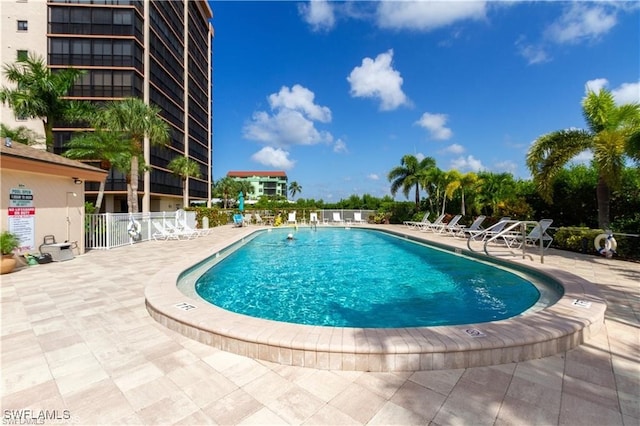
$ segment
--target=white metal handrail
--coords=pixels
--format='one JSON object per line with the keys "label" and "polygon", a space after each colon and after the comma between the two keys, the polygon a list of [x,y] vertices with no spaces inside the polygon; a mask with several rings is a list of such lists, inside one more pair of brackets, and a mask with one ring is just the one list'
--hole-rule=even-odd
{"label": "white metal handrail", "polygon": [[485,238],[491,233],[491,229],[499,224],[494,224],[494,225],[477,234],[470,236],[467,241],[467,246],[471,251],[475,251],[471,246],[471,240],[478,241],[478,237],[482,236],[483,246],[483,250],[486,255],[490,256],[488,245],[497,240],[502,239],[505,241],[505,245],[511,249],[511,247],[506,237],[518,239],[521,243],[522,253],[523,260],[527,256],[526,251],[526,240],[528,227],[533,224],[534,230],[537,226],[541,231],[538,240],[540,247],[540,259],[541,263],[544,263],[544,233],[541,228],[540,222],[536,221],[527,221],[507,220],[504,229],[488,238]]}

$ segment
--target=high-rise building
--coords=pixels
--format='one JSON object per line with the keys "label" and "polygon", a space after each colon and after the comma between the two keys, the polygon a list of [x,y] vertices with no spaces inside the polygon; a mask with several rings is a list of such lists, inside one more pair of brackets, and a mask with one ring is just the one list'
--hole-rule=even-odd
{"label": "high-rise building", "polygon": [[[139,183],[142,211],[156,211],[180,208],[183,198],[182,180],[166,167],[176,156],[186,156],[199,164],[201,177],[187,179],[189,199],[193,201],[210,200],[212,179],[212,50],[213,28],[211,24],[212,12],[206,0],[2,0],[0,4],[0,14],[2,20],[0,60],[3,64],[13,62],[21,55],[33,52],[45,58],[51,70],[72,66],[86,71],[69,92],[69,98],[100,103],[134,96],[160,108],[160,116],[170,125],[171,141],[166,147],[155,146],[147,140],[144,147],[144,159],[147,166]],[[126,175],[113,169],[107,179],[104,205],[108,212],[127,212],[126,193]],[[62,154],[66,142],[78,131],[77,124],[54,123],[54,152]],[[2,123],[13,127],[26,125],[42,135],[42,124],[14,117],[12,111],[2,106]],[[96,199],[98,183],[87,183],[87,200]]]}

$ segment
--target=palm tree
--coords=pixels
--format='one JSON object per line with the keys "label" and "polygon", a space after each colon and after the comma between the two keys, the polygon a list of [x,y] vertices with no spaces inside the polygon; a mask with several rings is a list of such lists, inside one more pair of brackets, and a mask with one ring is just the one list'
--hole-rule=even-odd
{"label": "palm tree", "polygon": [[9,137],[11,140],[27,145],[33,145],[37,143],[37,135],[34,131],[30,129],[25,126],[20,126],[13,129],[1,123],[0,124],[0,137],[3,138]]}
{"label": "palm tree", "polygon": [[500,203],[516,198],[516,183],[514,180],[513,175],[507,172],[502,173],[480,172],[478,176],[480,181],[478,189],[478,203],[480,207],[480,212],[490,216],[498,212]]}
{"label": "palm tree", "polygon": [[52,72],[47,66],[43,58],[31,53],[25,57],[19,58],[14,64],[5,64],[4,69],[4,75],[8,82],[15,84],[15,88],[1,87],[0,92],[0,102],[7,104],[12,108],[16,117],[42,119],[47,148],[51,150],[53,146],[53,130],[54,122],[60,120],[72,121],[84,119],[90,107],[89,104],[65,99],[74,82],[85,72],[71,67]]}
{"label": "palm tree", "polygon": [[183,155],[175,157],[171,160],[167,167],[176,176],[181,178],[183,193],[183,207],[187,207],[189,197],[187,185],[187,180],[189,177],[200,178],[201,174],[199,163]]}
{"label": "palm tree", "polygon": [[294,198],[297,193],[301,193],[302,189],[302,187],[295,181],[294,181],[290,183],[289,187],[289,191],[291,195],[292,198]]}
{"label": "palm tree", "polygon": [[225,209],[228,208],[228,202],[230,198],[235,197],[235,194],[239,194],[237,182],[230,177],[226,176],[214,183],[212,190],[214,196],[221,198],[225,201],[223,205]]}
{"label": "palm tree", "polygon": [[395,196],[398,190],[402,188],[403,193],[408,200],[411,188],[415,188],[415,198],[416,208],[419,208],[420,202],[420,195],[419,193],[421,181],[421,176],[424,176],[425,171],[435,167],[435,160],[431,157],[426,157],[420,161],[413,155],[408,155],[402,156],[401,165],[394,168],[388,173],[388,179],[391,183],[390,193]]}
{"label": "palm tree", "polygon": [[471,188],[478,183],[479,178],[477,174],[470,172],[463,174],[453,169],[450,173],[450,181],[446,187],[445,191],[449,199],[451,199],[456,190],[461,190],[461,213],[464,217],[466,213],[465,208],[465,188]]}
{"label": "palm tree", "polygon": [[168,124],[159,116],[160,108],[147,104],[139,98],[126,98],[126,99],[109,103],[98,113],[98,121],[102,128],[118,133],[124,142],[130,145],[131,153],[130,169],[128,187],[128,206],[130,214],[139,212],[138,201],[138,191],[140,158],[143,154],[144,142],[147,137],[151,144],[162,145],[166,144],[170,138],[170,130]]}
{"label": "palm tree", "polygon": [[[97,129],[93,132],[86,132],[79,135],[75,136],[65,144],[66,151],[62,155],[66,157],[79,160],[90,160],[99,161],[102,169],[110,171],[113,168],[125,174],[129,174],[132,154],[131,145],[123,144],[117,133]],[[105,180],[101,180],[95,207],[97,212],[100,211],[105,189]]]}
{"label": "palm tree", "polygon": [[612,190],[619,186],[621,174],[625,163],[625,157],[638,158],[638,153],[633,150],[640,136],[640,105],[635,103],[616,106],[612,94],[604,88],[597,93],[589,90],[582,102],[583,115],[589,130],[574,129],[560,130],[543,135],[535,141],[527,155],[527,165],[530,170],[539,193],[548,203],[552,203],[553,183],[557,174],[567,162],[583,151],[588,150],[593,153],[593,161],[599,175],[596,192],[597,198],[599,228],[608,229],[610,222],[610,199]]}

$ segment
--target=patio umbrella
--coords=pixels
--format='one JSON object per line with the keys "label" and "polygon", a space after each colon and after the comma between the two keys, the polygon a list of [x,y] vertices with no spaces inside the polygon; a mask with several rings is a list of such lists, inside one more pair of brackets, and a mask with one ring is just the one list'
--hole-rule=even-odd
{"label": "patio umbrella", "polygon": [[239,207],[238,207],[240,212],[244,211],[244,196],[242,191],[241,191],[238,196],[239,203]]}

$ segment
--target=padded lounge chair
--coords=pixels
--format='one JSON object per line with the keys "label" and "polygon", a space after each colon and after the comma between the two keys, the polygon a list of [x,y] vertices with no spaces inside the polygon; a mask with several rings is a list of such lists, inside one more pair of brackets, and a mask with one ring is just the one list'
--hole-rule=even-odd
{"label": "padded lounge chair", "polygon": [[240,227],[244,226],[244,219],[242,214],[234,214],[233,217],[234,227]]}

